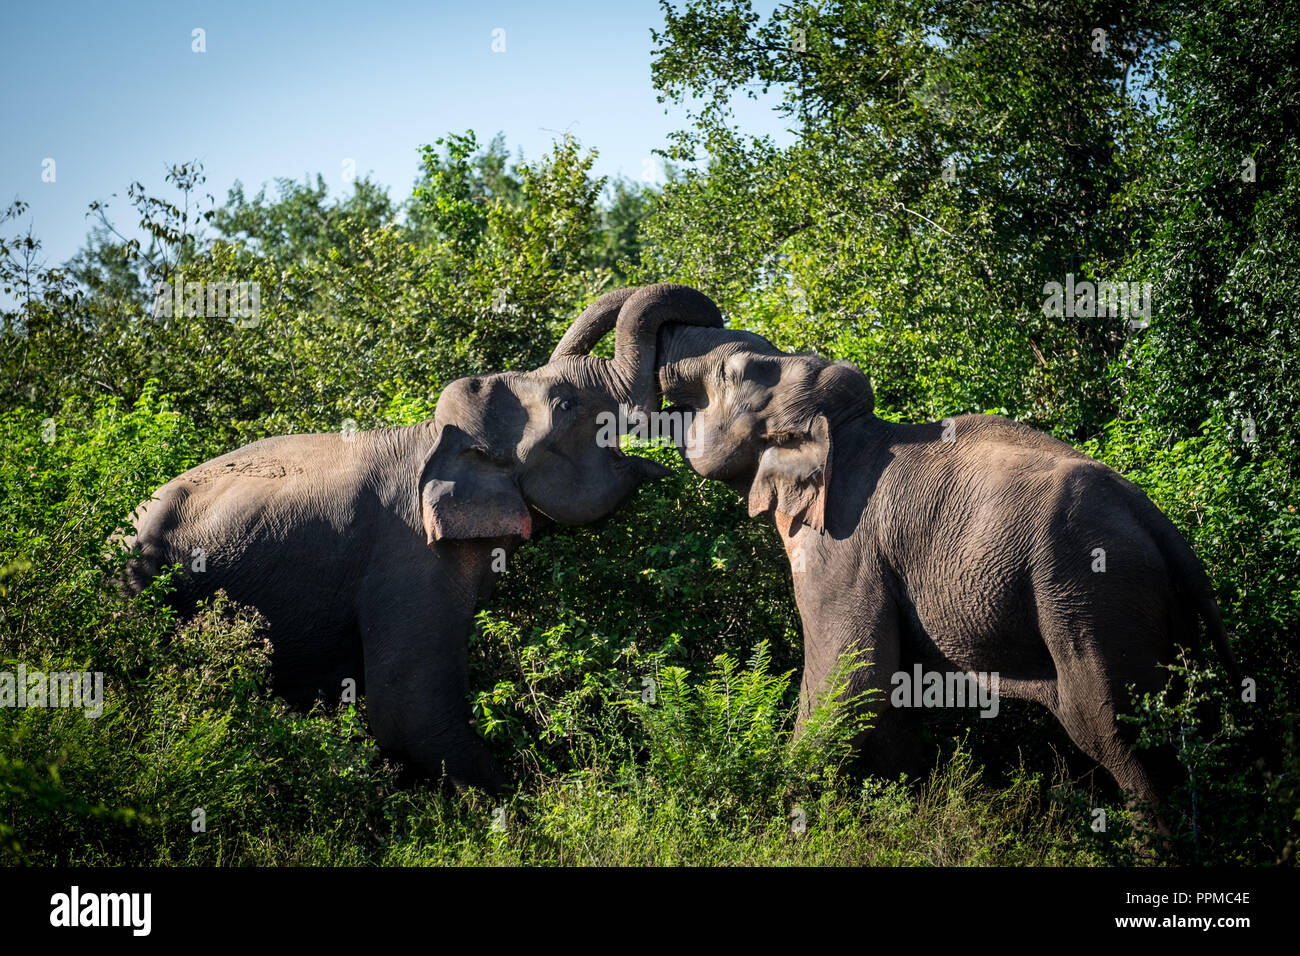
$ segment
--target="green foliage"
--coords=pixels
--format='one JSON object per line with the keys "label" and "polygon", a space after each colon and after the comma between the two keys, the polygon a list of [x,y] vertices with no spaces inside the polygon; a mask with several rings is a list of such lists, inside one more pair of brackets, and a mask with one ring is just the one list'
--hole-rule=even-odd
{"label": "green foliage", "polygon": [[708,796],[709,813],[735,812],[772,802],[779,806],[835,784],[850,757],[855,738],[871,725],[860,706],[866,699],[851,700],[845,693],[855,672],[869,665],[848,654],[828,683],[826,698],[810,715],[797,739],[790,739],[799,705],[790,685],[791,672],[771,674],[771,651],[765,642],[758,644],[744,670],[726,652],[716,657],[709,679],[692,687],[685,668],[666,666],[657,673],[652,702],[643,695],[632,703],[647,735],[648,773],[665,789]]}
{"label": "green foliage", "polygon": [[595,765],[613,768],[626,762],[635,722],[612,703],[638,693],[662,665],[703,669],[720,653],[750,653],[757,635],[767,635],[781,668],[797,666],[800,652],[788,570],[772,528],[748,520],[736,496],[689,473],[673,450],[645,448],[644,452],[674,470],[671,477],[643,486],[617,514],[592,526],[548,532],[515,554],[482,615],[471,661],[478,723],[501,757],[522,772],[568,773]]}
{"label": "green foliage", "polygon": [[629,274],[639,266],[641,259],[641,225],[657,201],[658,194],[653,188],[624,178],[614,181],[609,188],[610,196],[608,205],[602,209],[602,228],[594,258],[595,267],[609,269],[625,285]]}
{"label": "green foliage", "polygon": [[270,201],[263,187],[251,200],[247,198],[242,184],[237,182],[231,189],[224,205],[216,209],[211,223],[221,236],[231,242],[241,242],[251,250],[285,267],[320,257],[337,256],[352,245],[351,239],[359,231],[376,231],[390,223],[396,213],[382,187],[365,178],[354,181],[353,193],[342,201],[331,202],[325,178],[318,173],[315,184],[284,179],[276,180],[277,197]]}
{"label": "green foliage", "polygon": [[[488,808],[471,803],[449,808],[444,802],[423,806],[407,818],[410,837],[392,845],[384,862],[406,865],[563,865],[612,866],[825,865],[829,866],[1096,865],[1108,862],[1106,847],[1071,822],[1063,805],[1046,801],[1040,779],[1020,772],[1006,789],[990,790],[967,755],[959,753],[936,769],[918,793],[897,782],[868,780],[856,787],[829,789],[792,807],[752,804],[731,815],[709,805],[708,794],[666,788],[650,777],[615,783],[589,777],[545,781],[504,805],[504,829],[494,832]],[[1119,861],[1133,862],[1132,848],[1119,852]]]}
{"label": "green foliage", "polygon": [[[1187,804],[1186,824],[1174,832],[1192,845],[1183,852],[1199,853],[1205,819],[1216,836],[1227,833],[1237,838],[1228,840],[1227,853],[1247,861],[1260,849],[1250,845],[1254,832],[1259,829],[1258,810],[1283,810],[1281,803],[1247,809],[1240,801],[1241,794],[1254,790],[1250,766],[1231,745],[1246,732],[1234,723],[1222,695],[1223,675],[1218,669],[1199,667],[1184,656],[1180,662],[1169,665],[1175,693],[1143,694],[1130,714],[1120,719],[1134,724],[1140,729],[1134,746],[1139,749],[1172,746],[1187,776],[1172,805]],[[1219,710],[1212,728],[1204,728],[1206,704],[1212,702]]]}
{"label": "green foliage", "polygon": [[[477,147],[476,136],[470,131],[462,135],[451,134],[434,145],[445,146],[445,155],[439,156],[432,145],[424,145],[421,150],[423,162],[422,181],[413,189],[410,217],[413,230],[428,243],[446,242],[458,250],[476,245],[487,228],[487,212],[492,190],[485,183],[488,168],[498,168],[499,153],[497,139],[477,163],[470,161]],[[519,183],[510,182],[516,192]]]}
{"label": "green foliage", "polygon": [[[6,569],[0,603],[0,629],[10,653],[36,648],[49,649],[56,640],[92,643],[98,623],[95,610],[106,588],[105,576],[115,571],[115,560],[103,547],[110,535],[127,524],[129,515],[150,490],[199,460],[199,444],[188,423],[149,392],[129,412],[111,400],[90,409],[72,398],[56,416],[45,418],[27,408],[0,414],[0,440],[5,450],[0,475],[4,504],[0,517],[0,566]],[[122,628],[114,626],[102,639],[122,638]]]}
{"label": "green foliage", "polygon": [[[679,133],[665,154],[675,162],[702,164],[669,187],[645,227],[646,247],[636,279],[680,278],[713,293],[741,324],[791,347],[828,351],[857,363],[876,379],[881,407],[911,419],[998,408],[1069,438],[1090,435],[1113,413],[1114,401],[1101,373],[1128,333],[1120,318],[1048,318],[1042,309],[1044,283],[1087,273],[1118,279],[1141,208],[1120,206],[1127,156],[1147,120],[1128,79],[1149,76],[1169,36],[1159,4],[915,4],[901,0],[780,6],[764,21],[746,0],[699,0],[677,7],[666,2],[653,75],[662,97],[693,108],[693,129]],[[729,121],[729,98],[755,87],[775,90],[795,141],[787,147],[745,135]],[[1092,30],[1107,29],[1107,52],[1092,52]]]}
{"label": "green foliage", "polygon": [[1214,406],[1222,406],[1227,419],[1253,422],[1261,449],[1282,460],[1293,474],[1300,473],[1295,431],[1300,422],[1296,359],[1300,351],[1300,271],[1293,251],[1300,240],[1300,130],[1293,105],[1300,96],[1300,79],[1294,67],[1300,48],[1300,13],[1292,5],[1226,2],[1199,3],[1195,14],[1177,19],[1177,46],[1167,57],[1168,80],[1159,89],[1167,100],[1166,123],[1152,129],[1142,178],[1133,183],[1127,201],[1150,210],[1142,230],[1148,238],[1134,253],[1131,269],[1154,284],[1152,327],[1116,368],[1125,416],[1178,435],[1193,432]]}

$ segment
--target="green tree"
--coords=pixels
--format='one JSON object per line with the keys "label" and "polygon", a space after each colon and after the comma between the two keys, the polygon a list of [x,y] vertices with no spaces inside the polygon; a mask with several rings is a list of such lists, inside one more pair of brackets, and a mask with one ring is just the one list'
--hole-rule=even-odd
{"label": "green tree", "polygon": [[[1129,332],[1121,318],[1051,318],[1043,313],[1043,285],[1071,274],[1110,277],[1127,255],[1136,206],[1116,211],[1130,135],[1145,114],[1130,78],[1148,73],[1165,34],[1163,14],[1155,4],[1050,3],[1045,5],[919,4],[890,0],[781,6],[764,22],[745,0],[693,0],[679,11],[664,2],[665,29],[658,33],[653,75],[662,98],[694,106],[692,128],[679,134],[666,154],[677,163],[708,159],[669,187],[645,229],[647,251],[639,277],[677,277],[698,283],[734,310],[740,321],[792,348],[814,348],[856,361],[875,378],[882,406],[912,418],[997,409],[1067,435],[1092,434],[1114,411],[1102,372]],[[743,134],[729,119],[732,96],[775,88],[795,142],[785,146]]]}

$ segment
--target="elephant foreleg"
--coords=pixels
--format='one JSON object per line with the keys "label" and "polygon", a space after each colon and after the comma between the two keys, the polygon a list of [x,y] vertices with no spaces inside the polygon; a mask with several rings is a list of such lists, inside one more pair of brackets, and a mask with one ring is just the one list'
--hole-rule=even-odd
{"label": "elephant foreleg", "polygon": [[869,665],[853,672],[843,693],[871,723],[855,742],[866,769],[881,776],[894,777],[903,772],[915,775],[921,768],[919,723],[912,711],[891,707],[890,696],[893,675],[901,669],[900,615],[893,600],[880,588],[873,587],[864,600],[836,588],[819,588],[796,577],[796,595],[804,627],[804,665],[800,698],[800,717],[796,732],[803,733],[815,707],[823,702],[834,680],[837,666],[849,662],[845,655],[857,651],[857,659]]}
{"label": "elephant foreleg", "polygon": [[474,787],[498,793],[506,780],[486,745],[470,725],[467,634],[470,624],[467,616],[448,614],[444,607],[440,619],[437,607],[411,609],[409,593],[405,613],[394,619],[394,604],[380,599],[360,614],[364,654],[367,713],[372,735],[383,748],[435,778],[444,773],[457,788]]}

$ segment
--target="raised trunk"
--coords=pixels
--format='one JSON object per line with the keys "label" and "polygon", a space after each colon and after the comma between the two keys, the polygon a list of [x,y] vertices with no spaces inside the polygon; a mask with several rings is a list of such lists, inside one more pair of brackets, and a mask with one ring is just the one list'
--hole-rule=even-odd
{"label": "raised trunk", "polygon": [[668,322],[721,329],[724,322],[718,308],[707,296],[688,286],[664,283],[607,294],[587,309],[567,332],[551,356],[552,361],[586,353],[612,328],[616,329],[615,356],[610,366],[615,380],[613,393],[617,400],[642,411],[650,411],[655,399],[656,341],[660,327]]}
{"label": "raised trunk", "polygon": [[607,293],[588,306],[562,337],[550,357],[551,362],[566,358],[586,356],[613,326],[624,303],[638,290],[635,286]]}

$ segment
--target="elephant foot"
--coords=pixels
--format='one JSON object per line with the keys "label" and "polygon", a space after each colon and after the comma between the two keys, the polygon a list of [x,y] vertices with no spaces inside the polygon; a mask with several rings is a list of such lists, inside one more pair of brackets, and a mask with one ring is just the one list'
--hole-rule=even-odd
{"label": "elephant foot", "polygon": [[438,764],[438,772],[460,795],[472,790],[478,790],[493,796],[501,795],[509,789],[509,779],[502,771],[496,760],[478,738],[450,750]]}

